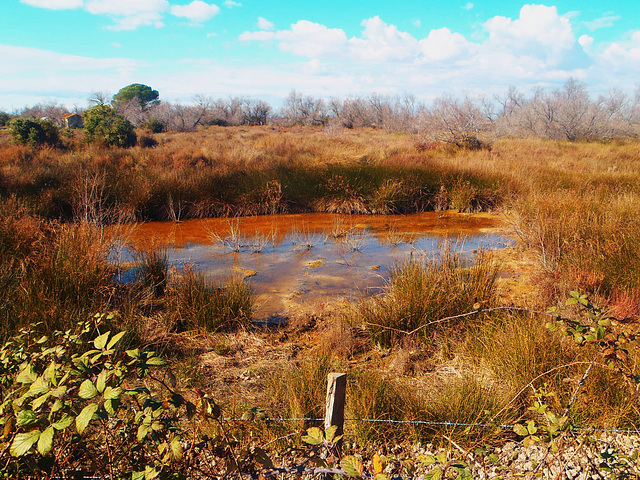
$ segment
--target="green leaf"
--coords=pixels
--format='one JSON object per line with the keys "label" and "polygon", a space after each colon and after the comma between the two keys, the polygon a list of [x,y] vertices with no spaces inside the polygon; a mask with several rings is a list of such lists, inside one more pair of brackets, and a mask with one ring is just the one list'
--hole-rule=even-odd
{"label": "green leaf", "polygon": [[47,392],[36,399],[32,402],[32,408],[37,410],[37,409],[45,403],[51,396],[51,392]]}
{"label": "green leaf", "polygon": [[18,414],[16,418],[16,425],[20,427],[25,426],[29,426],[38,423],[38,416],[31,410],[21,410]]}
{"label": "green leaf", "polygon": [[516,424],[513,428],[514,431],[517,435],[525,437],[529,435],[529,433],[527,429],[524,425],[520,424]]}
{"label": "green leaf", "polygon": [[90,381],[92,380],[86,379],[81,385],[79,389],[78,395],[83,399],[91,399],[97,396],[99,392],[95,385]]}
{"label": "green leaf", "polygon": [[425,475],[425,480],[438,480],[442,477],[442,473],[443,473],[441,468],[437,467],[438,468],[433,469],[429,474]]}
{"label": "green leaf", "polygon": [[104,398],[107,400],[115,400],[119,399],[122,392],[122,388],[116,388],[109,386],[107,386],[104,391]]}
{"label": "green leaf", "polygon": [[53,441],[55,433],[55,429],[50,425],[48,428],[43,431],[39,438],[37,446],[37,450],[41,455],[46,456],[51,450],[53,445]]}
{"label": "green leaf", "polygon": [[346,474],[351,477],[361,477],[362,473],[364,469],[362,462],[356,456],[350,455],[352,456],[347,456],[342,459],[341,465]]}
{"label": "green leaf", "polygon": [[376,473],[374,477],[374,480],[389,480],[389,479],[388,475],[381,473]]}
{"label": "green leaf", "polygon": [[38,377],[31,385],[29,389],[29,394],[32,396],[38,396],[49,392],[50,388],[49,382],[42,377]]}
{"label": "green leaf", "polygon": [[137,434],[137,438],[138,442],[141,442],[148,434],[150,429],[150,425],[145,423],[142,423],[138,428]]}
{"label": "green leaf", "polygon": [[32,366],[29,364],[17,375],[16,380],[19,383],[26,384],[30,384],[36,381],[38,377],[35,371]]}
{"label": "green leaf", "polygon": [[57,388],[51,392],[51,396],[60,399],[65,395],[68,389],[68,387],[64,385],[62,385]]}
{"label": "green leaf", "polygon": [[74,420],[74,418],[68,414],[64,414],[61,419],[53,424],[52,423],[53,428],[60,431],[64,430],[73,424]]}
{"label": "green leaf", "polygon": [[329,428],[325,430],[325,437],[327,442],[332,443],[334,442],[335,437],[338,427],[337,425],[333,425],[329,427]]}
{"label": "green leaf", "polygon": [[134,349],[130,350],[126,350],[126,354],[130,357],[136,359],[140,358],[141,353],[140,349]]}
{"label": "green leaf", "polygon": [[527,423],[527,430],[531,436],[537,433],[538,429],[536,426],[534,421],[533,420],[529,420]]}
{"label": "green leaf", "polygon": [[324,443],[324,435],[321,429],[317,427],[310,427],[302,437],[302,440],[306,443],[312,445],[320,445]]}
{"label": "green leaf", "polygon": [[104,350],[111,331],[107,331],[107,332],[99,336],[94,339],[93,343],[96,349],[103,350]]}
{"label": "green leaf", "polygon": [[120,340],[124,336],[126,332],[124,331],[123,331],[112,337],[107,346],[107,350],[111,350]]}
{"label": "green leaf", "polygon": [[108,380],[109,375],[110,377],[110,372],[106,370],[102,370],[99,374],[96,380],[96,387],[99,393],[103,393],[105,389],[106,383]]}
{"label": "green leaf", "polygon": [[17,434],[12,443],[10,449],[10,454],[15,457],[19,457],[24,455],[29,452],[32,446],[37,442],[41,432],[38,430],[34,430],[26,433]]}
{"label": "green leaf", "polygon": [[132,472],[132,480],[144,480],[145,476],[145,472],[143,471],[138,471],[136,472]]}
{"label": "green leaf", "polygon": [[85,406],[76,419],[76,428],[79,434],[82,434],[86,428],[89,424],[98,408],[98,404],[94,403],[88,404],[90,405]]}
{"label": "green leaf", "polygon": [[167,365],[170,363],[169,362],[159,357],[151,357],[146,360],[146,364],[148,365],[157,366],[162,366]]}

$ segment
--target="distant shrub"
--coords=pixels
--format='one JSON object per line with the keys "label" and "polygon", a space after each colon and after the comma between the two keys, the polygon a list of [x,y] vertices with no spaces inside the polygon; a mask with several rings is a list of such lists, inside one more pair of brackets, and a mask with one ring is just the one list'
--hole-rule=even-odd
{"label": "distant shrub", "polygon": [[161,133],[166,131],[167,129],[167,123],[157,118],[152,118],[144,125],[153,133]]}
{"label": "distant shrub", "polygon": [[225,127],[230,125],[229,124],[227,120],[220,118],[215,118],[217,119],[210,120],[208,123],[209,125],[214,126],[221,126]]}
{"label": "distant shrub", "polygon": [[0,127],[4,127],[9,121],[11,118],[12,117],[8,114],[4,112],[0,112]]}
{"label": "distant shrub", "polygon": [[59,130],[51,121],[45,120],[38,120],[21,118],[17,118],[8,122],[13,140],[17,143],[30,145],[34,147],[46,145],[51,146],[57,146],[60,142],[60,137]]}
{"label": "distant shrub", "polygon": [[138,145],[143,148],[152,148],[157,146],[159,142],[152,137],[144,135],[143,135],[138,138]]}
{"label": "distant shrub", "polygon": [[115,109],[106,105],[99,105],[83,113],[85,138],[89,143],[93,142],[100,143],[106,146],[131,147],[135,145],[137,140],[133,124],[125,118],[117,114]]}

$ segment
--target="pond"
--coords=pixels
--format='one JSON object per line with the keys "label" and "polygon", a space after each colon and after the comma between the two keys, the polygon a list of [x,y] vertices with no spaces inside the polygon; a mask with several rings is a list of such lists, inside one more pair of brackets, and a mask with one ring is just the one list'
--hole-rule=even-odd
{"label": "pond", "polygon": [[[178,268],[188,265],[214,283],[223,283],[233,275],[244,276],[256,295],[257,309],[255,316],[258,320],[276,319],[303,304],[317,304],[340,298],[354,298],[380,292],[384,287],[394,266],[410,259],[436,258],[445,244],[462,255],[472,255],[480,249],[496,249],[507,245],[508,240],[500,234],[503,222],[499,216],[490,214],[461,214],[449,212],[429,212],[409,215],[345,215],[318,213],[190,220],[178,223],[164,222],[151,222],[139,225],[128,234],[127,243],[131,248],[166,247],[170,264]],[[119,260],[125,262],[133,258],[131,250],[124,249]]]}

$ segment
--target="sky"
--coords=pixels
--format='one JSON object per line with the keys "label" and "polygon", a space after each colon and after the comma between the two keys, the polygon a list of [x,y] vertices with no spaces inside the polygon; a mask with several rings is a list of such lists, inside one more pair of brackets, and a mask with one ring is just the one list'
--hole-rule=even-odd
{"label": "sky", "polygon": [[402,0],[328,0],[320,1],[252,0],[35,0],[0,0],[0,110],[12,112],[42,102],[57,102],[68,107],[86,107],[92,91],[113,93],[132,83],[143,83],[159,91],[161,100],[190,103],[197,94],[217,98],[239,96],[260,99],[278,105],[293,90],[319,98],[378,95],[413,95],[424,102],[442,95],[501,95],[512,85],[529,94],[535,87],[556,88],[572,77],[584,82],[593,96],[615,87],[631,95],[640,84],[640,3],[636,0],[553,0],[545,5],[491,0],[462,1]]}

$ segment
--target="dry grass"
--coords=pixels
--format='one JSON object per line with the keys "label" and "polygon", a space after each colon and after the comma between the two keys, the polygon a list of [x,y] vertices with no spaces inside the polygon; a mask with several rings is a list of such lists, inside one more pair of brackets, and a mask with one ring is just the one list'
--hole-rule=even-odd
{"label": "dry grass", "polygon": [[[245,290],[212,289],[200,277],[187,275],[172,285],[160,258],[147,258],[148,275],[143,275],[134,289],[113,285],[111,268],[105,260],[107,246],[100,229],[90,225],[127,219],[168,219],[176,221],[190,217],[323,210],[337,212],[389,213],[451,208],[469,212],[500,208],[512,220],[517,247],[536,257],[536,287],[542,308],[560,303],[571,289],[586,292],[615,317],[634,326],[640,310],[640,142],[578,143],[525,139],[497,139],[490,149],[472,151],[416,144],[414,137],[377,130],[324,130],[317,128],[211,127],[192,134],[159,133],[157,148],[105,149],[77,144],[67,151],[23,148],[0,139],[0,185],[4,203],[0,206],[0,317],[5,337],[21,323],[45,320],[50,328],[62,328],[73,318],[116,309],[121,321],[139,333],[138,341],[147,341],[136,322],[158,330],[170,350],[186,356],[195,343],[216,355],[215,375],[225,379],[211,385],[228,389],[229,384],[245,385],[230,404],[243,406],[250,401],[270,406],[275,416],[323,416],[325,376],[330,370],[344,369],[350,373],[349,416],[477,423],[492,419],[507,423],[529,415],[532,387],[546,387],[558,393],[554,401],[560,411],[571,395],[587,361],[598,353],[590,349],[580,349],[544,328],[544,319],[530,315],[492,315],[421,329],[422,337],[409,339],[388,327],[407,331],[439,318],[497,304],[496,270],[483,256],[466,266],[453,254],[441,262],[425,265],[410,264],[399,268],[384,295],[358,303],[348,322],[312,317],[314,326],[264,334],[250,358],[239,339],[246,332],[213,336],[201,333],[228,327],[227,321],[211,323],[220,291],[235,299],[226,318],[242,328],[250,319],[251,302]],[[640,421],[637,403],[631,401],[627,386],[608,369],[595,367],[571,413],[576,422],[594,426],[635,425]],[[469,445],[493,439],[493,433],[458,428],[350,426],[349,437],[363,442],[426,440],[445,433]],[[185,376],[194,377],[189,382],[209,382],[194,364],[185,360]],[[254,383],[230,374],[237,363],[261,380]],[[61,225],[49,219],[85,219],[82,225]],[[638,351],[629,348],[630,365],[640,364]],[[265,364],[256,373],[247,362]],[[180,341],[189,348],[171,350]]]}

